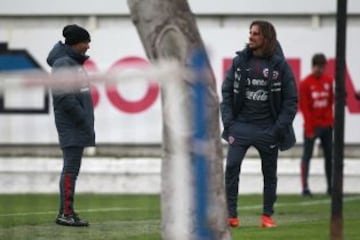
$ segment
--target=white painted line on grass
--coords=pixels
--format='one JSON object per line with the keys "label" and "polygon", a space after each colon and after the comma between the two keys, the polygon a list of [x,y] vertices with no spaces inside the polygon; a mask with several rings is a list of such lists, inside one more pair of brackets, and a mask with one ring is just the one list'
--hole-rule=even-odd
{"label": "white painted line on grass", "polygon": [[[117,212],[122,211],[136,211],[145,210],[142,208],[102,208],[100,209],[85,209],[77,211],[79,212],[111,212],[113,211]],[[40,215],[55,215],[59,212],[53,211],[46,211],[44,212],[30,212],[16,213],[0,214],[0,217],[4,217],[21,216]]]}
{"label": "white painted line on grass", "polygon": [[[275,204],[275,207],[299,206],[319,205],[323,204],[327,204],[331,203],[331,198],[327,199],[317,200],[303,202],[291,203],[281,203]],[[128,208],[120,207],[118,208],[108,208],[88,209],[84,209],[77,211],[82,213],[87,212],[91,213],[98,212],[110,212],[115,211],[113,212],[128,211],[142,211],[145,209],[143,208]],[[14,213],[0,214],[0,217],[10,217],[23,216],[44,215],[55,215],[58,213],[55,211],[46,211],[44,212],[32,212]],[[250,205],[252,206],[248,206],[238,207],[238,209],[243,210],[260,209],[264,206],[260,205]],[[360,200],[360,196],[355,196],[357,197],[346,197],[342,200],[345,202]]]}
{"label": "white painted line on grass", "polygon": [[[331,203],[331,199],[329,196],[329,199],[315,200],[303,202],[289,203],[276,203],[275,206],[276,207],[298,206],[307,206],[314,205],[329,204]],[[243,210],[260,209],[264,206],[262,205],[252,205],[250,206],[238,207],[239,210]],[[345,202],[348,202],[353,201],[360,200],[360,196],[355,196],[357,197],[347,197],[343,198],[344,203]]]}

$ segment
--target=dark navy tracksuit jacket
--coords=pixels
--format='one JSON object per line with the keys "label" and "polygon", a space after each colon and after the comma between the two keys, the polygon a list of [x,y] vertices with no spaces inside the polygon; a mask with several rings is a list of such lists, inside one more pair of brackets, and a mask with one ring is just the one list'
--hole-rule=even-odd
{"label": "dark navy tracksuit jacket", "polygon": [[[94,117],[94,111],[93,104],[90,92],[90,87],[87,85],[82,88],[64,91],[56,90],[56,89],[52,91],[53,103],[56,127],[58,132],[60,144],[62,148],[69,147],[78,147],[95,146]],[[48,64],[52,67],[52,72],[55,73],[63,69],[71,69],[77,72],[85,71],[82,66],[89,56],[87,56],[77,53],[68,46],[60,42],[58,42],[50,52],[47,59]]]}

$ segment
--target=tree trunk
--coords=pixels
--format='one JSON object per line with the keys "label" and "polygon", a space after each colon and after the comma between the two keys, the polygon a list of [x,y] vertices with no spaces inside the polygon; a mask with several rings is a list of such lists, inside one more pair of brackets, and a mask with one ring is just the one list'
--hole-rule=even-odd
{"label": "tree trunk", "polygon": [[[128,0],[128,5],[130,9],[132,20],[135,25],[147,55],[150,60],[154,60],[166,58],[175,58],[186,68],[189,64],[192,50],[204,47],[201,37],[197,28],[195,19],[186,0],[173,0],[169,1],[159,0]],[[219,127],[219,102],[216,90],[216,82],[208,60],[208,66],[211,76],[208,80],[207,85],[208,97],[206,109],[207,113],[206,124],[208,128],[209,145],[208,148],[209,175],[212,176],[208,179],[209,193],[209,204],[208,219],[204,220],[208,222],[214,239],[221,240],[226,240],[231,239],[230,233],[227,223],[227,214],[224,189],[223,164],[222,150]],[[172,235],[174,213],[170,210],[173,208],[169,199],[173,194],[174,190],[169,184],[169,177],[171,164],[174,159],[172,155],[175,147],[170,137],[171,131],[171,127],[167,123],[170,117],[169,108],[165,107],[175,103],[167,102],[167,93],[162,88],[163,135],[163,155],[161,181],[162,182],[161,205],[162,217],[161,221],[162,239],[168,240],[175,239]],[[191,92],[188,79],[183,80],[187,87],[181,102],[175,104],[184,104],[185,110],[190,106]],[[193,208],[189,212],[190,223],[195,219]],[[188,119],[192,119],[192,112],[183,113]],[[194,224],[189,224],[192,228],[189,234],[193,239]],[[188,168],[189,176],[192,168]],[[183,140],[189,137],[187,133]]]}

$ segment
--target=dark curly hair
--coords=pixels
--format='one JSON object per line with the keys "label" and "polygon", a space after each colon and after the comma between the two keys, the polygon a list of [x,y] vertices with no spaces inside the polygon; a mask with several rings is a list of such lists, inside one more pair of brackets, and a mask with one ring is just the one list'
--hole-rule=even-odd
{"label": "dark curly hair", "polygon": [[260,20],[255,20],[257,21],[253,21],[250,25],[250,30],[254,25],[258,26],[260,31],[264,37],[264,45],[265,43],[264,51],[263,53],[264,57],[270,57],[274,55],[275,55],[276,51],[277,40],[276,33],[274,26],[269,22]]}

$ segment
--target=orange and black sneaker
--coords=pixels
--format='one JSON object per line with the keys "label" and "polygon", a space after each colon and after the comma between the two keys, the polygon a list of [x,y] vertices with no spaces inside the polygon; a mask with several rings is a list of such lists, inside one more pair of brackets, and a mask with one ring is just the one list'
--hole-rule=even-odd
{"label": "orange and black sneaker", "polygon": [[271,217],[266,215],[262,215],[261,222],[261,227],[266,228],[272,228],[276,227],[276,223],[275,222]]}
{"label": "orange and black sneaker", "polygon": [[239,220],[236,216],[235,218],[228,218],[228,224],[230,227],[237,228],[239,225]]}

